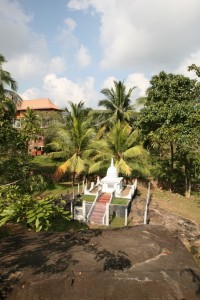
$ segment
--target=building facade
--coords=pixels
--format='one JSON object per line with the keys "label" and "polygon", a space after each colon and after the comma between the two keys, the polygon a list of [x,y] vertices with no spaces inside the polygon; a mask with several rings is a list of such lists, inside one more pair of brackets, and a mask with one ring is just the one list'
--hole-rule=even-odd
{"label": "building facade", "polygon": [[[52,112],[59,112],[62,110],[56,106],[51,100],[47,98],[42,99],[23,100],[17,107],[17,112],[13,124],[15,128],[21,129],[22,123],[24,116],[28,107],[33,110],[37,112],[41,120],[41,129],[44,128],[42,129],[49,127],[52,123]],[[29,154],[35,156],[44,154],[44,137],[42,134],[37,136],[38,137],[34,140],[30,140],[28,150]]]}

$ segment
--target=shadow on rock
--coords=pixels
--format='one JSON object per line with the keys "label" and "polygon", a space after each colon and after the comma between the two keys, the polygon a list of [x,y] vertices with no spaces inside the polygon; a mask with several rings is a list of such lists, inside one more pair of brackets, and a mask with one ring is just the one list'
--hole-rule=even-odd
{"label": "shadow on rock", "polygon": [[12,235],[6,238],[1,241],[0,252],[1,261],[0,270],[1,274],[0,279],[0,299],[5,299],[8,294],[12,291],[15,284],[16,284],[23,273],[23,269],[31,270],[30,276],[43,273],[54,274],[63,273],[70,266],[72,267],[79,262],[73,259],[69,249],[76,245],[86,245],[92,237],[102,234],[100,230],[87,231],[71,232],[66,234],[62,233],[43,233],[27,232],[23,234]]}

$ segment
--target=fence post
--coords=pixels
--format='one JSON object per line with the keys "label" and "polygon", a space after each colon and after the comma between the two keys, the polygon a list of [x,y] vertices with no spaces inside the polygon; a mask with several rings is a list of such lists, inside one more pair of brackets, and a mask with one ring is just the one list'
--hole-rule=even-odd
{"label": "fence post", "polygon": [[127,226],[128,222],[127,223],[128,219],[128,211],[126,207],[125,209],[125,226]]}
{"label": "fence post", "polygon": [[150,181],[148,184],[148,188],[146,202],[144,216],[144,224],[147,224],[147,220],[148,208],[150,200]]}
{"label": "fence post", "polygon": [[83,179],[82,186],[82,194],[84,194],[85,186],[84,181]]}
{"label": "fence post", "polygon": [[106,225],[109,226],[109,203],[106,203]]}
{"label": "fence post", "polygon": [[78,195],[80,195],[80,186],[78,182]]}
{"label": "fence post", "polygon": [[85,222],[86,220],[86,203],[84,199],[82,204],[82,208],[83,218]]}

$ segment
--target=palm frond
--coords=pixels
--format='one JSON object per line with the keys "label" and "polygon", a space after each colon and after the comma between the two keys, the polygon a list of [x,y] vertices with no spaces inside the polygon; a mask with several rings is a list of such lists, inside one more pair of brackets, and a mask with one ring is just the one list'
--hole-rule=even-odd
{"label": "palm frond", "polygon": [[123,153],[123,156],[127,158],[142,157],[146,158],[147,157],[147,153],[145,149],[143,149],[143,147],[139,145],[138,145],[136,146],[135,146],[131,148],[130,148]]}
{"label": "palm frond", "polygon": [[94,163],[89,167],[89,173],[93,173],[98,172],[102,169],[103,162],[101,161]]}
{"label": "palm frond", "polygon": [[116,162],[116,167],[119,173],[122,173],[128,176],[130,176],[132,172],[132,170],[130,166],[121,158],[120,160]]}

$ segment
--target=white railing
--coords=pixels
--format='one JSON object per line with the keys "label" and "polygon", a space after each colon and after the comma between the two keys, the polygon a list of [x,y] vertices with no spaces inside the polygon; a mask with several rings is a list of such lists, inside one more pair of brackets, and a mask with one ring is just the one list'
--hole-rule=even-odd
{"label": "white railing", "polygon": [[93,203],[88,214],[86,218],[87,223],[88,222],[94,207],[95,206],[97,201],[99,197],[102,193],[102,192],[101,188],[100,190],[98,190],[97,194]]}
{"label": "white railing", "polygon": [[150,181],[148,184],[148,189],[147,193],[146,202],[144,214],[144,224],[147,224],[147,220],[148,210],[149,205],[151,196],[150,193]]}
{"label": "white railing", "polygon": [[82,192],[86,195],[96,195],[96,192],[93,193],[92,190],[97,186],[93,183],[95,182],[91,182],[91,185],[89,189],[87,189],[87,186],[84,186],[84,191]]}
{"label": "white railing", "polygon": [[83,211],[83,207],[76,207],[78,206],[74,207],[74,217],[75,219],[80,221],[84,221]]}
{"label": "white railing", "polygon": [[110,203],[112,199],[114,196],[115,192],[113,191],[111,194],[111,195],[110,199],[108,203],[106,203],[106,207],[104,215],[102,221],[104,226],[105,225],[109,226],[109,209]]}
{"label": "white railing", "polygon": [[135,179],[134,184],[125,186],[130,188],[129,194],[128,192],[128,195],[124,196],[123,197],[120,193],[116,193],[116,197],[118,197],[126,199],[132,199],[133,195],[134,195],[137,188],[137,179]]}
{"label": "white railing", "polygon": [[134,195],[137,188],[137,179],[135,179],[135,181],[133,185],[131,185],[131,188],[128,196],[129,196],[130,199],[132,199],[133,195]]}

